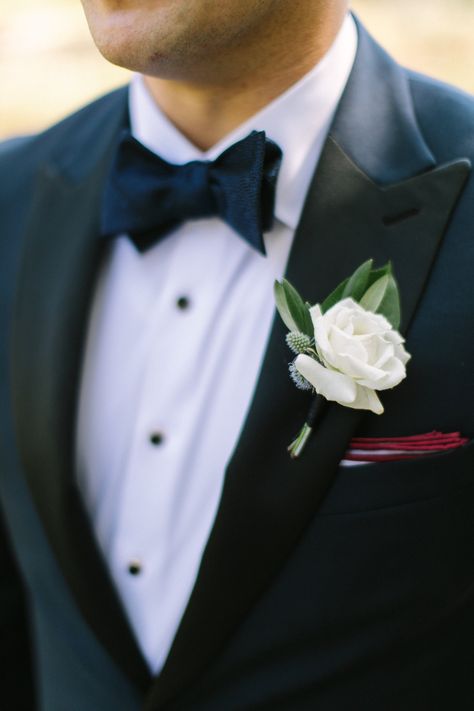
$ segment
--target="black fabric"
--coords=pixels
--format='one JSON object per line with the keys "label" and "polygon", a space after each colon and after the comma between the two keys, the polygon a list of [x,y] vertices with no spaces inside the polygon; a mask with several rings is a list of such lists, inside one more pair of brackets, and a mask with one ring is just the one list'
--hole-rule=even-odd
{"label": "black fabric", "polygon": [[170,164],[146,148],[126,131],[119,143],[106,187],[102,209],[101,232],[108,237],[124,233],[129,234],[139,249],[143,251],[175,229],[182,221],[218,215],[257,250],[264,254],[263,233],[272,228],[276,181],[282,157],[280,148],[265,137],[265,133],[255,131],[223,152],[215,161],[194,161],[181,165]]}
{"label": "black fabric", "polygon": [[11,547],[2,517],[0,517],[0,668],[0,707],[17,711],[33,711],[35,707],[35,687],[32,657],[30,622],[23,586],[21,582],[17,565],[11,551]]}

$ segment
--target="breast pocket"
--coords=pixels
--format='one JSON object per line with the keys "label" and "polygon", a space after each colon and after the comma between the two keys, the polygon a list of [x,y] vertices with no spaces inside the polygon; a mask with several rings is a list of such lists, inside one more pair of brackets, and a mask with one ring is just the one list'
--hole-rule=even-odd
{"label": "breast pocket", "polygon": [[467,444],[450,452],[419,457],[415,459],[364,464],[356,467],[339,467],[332,486],[317,512],[319,516],[367,511],[409,504],[447,495],[465,487],[474,485],[474,439]]}

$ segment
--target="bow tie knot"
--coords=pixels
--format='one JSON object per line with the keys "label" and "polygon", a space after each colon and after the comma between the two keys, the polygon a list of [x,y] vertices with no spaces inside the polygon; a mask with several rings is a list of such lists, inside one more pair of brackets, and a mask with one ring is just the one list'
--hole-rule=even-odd
{"label": "bow tie knot", "polygon": [[125,233],[129,235],[140,250],[144,250],[179,226],[185,220],[219,216],[254,247],[264,254],[263,232],[272,227],[276,181],[282,155],[278,145],[265,138],[264,132],[254,132],[227,149],[214,161],[192,161],[183,165],[170,164],[146,148],[127,132],[120,141],[105,190],[102,214],[102,235],[110,237]]}
{"label": "bow tie knot", "polygon": [[176,188],[174,192],[176,203],[176,213],[185,215],[190,219],[196,219],[202,217],[209,217],[217,212],[217,203],[213,188],[211,174],[212,170],[210,161],[193,161],[180,166],[179,174],[176,174]]}

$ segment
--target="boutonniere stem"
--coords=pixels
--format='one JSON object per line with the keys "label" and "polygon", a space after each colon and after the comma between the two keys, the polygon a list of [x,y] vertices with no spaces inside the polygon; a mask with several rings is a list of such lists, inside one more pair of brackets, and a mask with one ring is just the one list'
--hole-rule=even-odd
{"label": "boutonniere stem", "polygon": [[291,458],[295,459],[299,457],[313,431],[317,426],[321,420],[328,406],[328,402],[320,394],[314,395],[304,424],[298,435],[292,443],[287,448],[290,454]]}

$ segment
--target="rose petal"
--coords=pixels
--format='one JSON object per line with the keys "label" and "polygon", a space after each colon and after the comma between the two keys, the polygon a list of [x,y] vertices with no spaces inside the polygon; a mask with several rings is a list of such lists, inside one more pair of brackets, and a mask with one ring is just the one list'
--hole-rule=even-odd
{"label": "rose petal", "polygon": [[364,386],[372,387],[377,390],[384,390],[392,388],[399,384],[406,376],[406,370],[404,364],[398,358],[394,357],[386,361],[382,372],[384,376],[375,382],[366,382],[363,380],[359,380],[358,383]]}
{"label": "rose petal", "polygon": [[336,365],[340,371],[346,373],[358,382],[365,386],[375,389],[379,389],[379,382],[383,382],[386,375],[386,368],[382,369],[377,368],[354,358],[349,354],[340,356],[336,359]]}
{"label": "rose petal", "polygon": [[379,314],[374,314],[373,312],[365,311],[359,306],[360,310],[353,312],[352,319],[354,323],[354,333],[358,335],[371,334],[383,334],[392,328],[391,325],[383,315]]}
{"label": "rose petal", "polygon": [[349,406],[354,409],[360,409],[372,411],[375,414],[381,414],[385,411],[375,391],[369,388],[357,385],[357,391],[355,401]]}
{"label": "rose petal", "polygon": [[316,304],[309,309],[310,315],[312,319],[314,325],[317,320],[323,316],[321,308],[319,304]]}
{"label": "rose petal", "polygon": [[318,347],[323,351],[330,351],[331,349],[328,339],[328,333],[329,323],[326,318],[326,314],[322,315],[318,304],[310,309],[310,312],[313,324],[315,341]]}
{"label": "rose petal", "polygon": [[411,359],[411,355],[406,351],[403,345],[405,341],[401,335],[395,330],[391,330],[385,334],[385,338],[395,345],[395,356],[401,360],[405,364]]}
{"label": "rose petal", "polygon": [[316,391],[328,400],[337,402],[343,405],[349,405],[355,400],[356,394],[356,385],[348,376],[326,368],[314,359],[307,355],[301,354],[295,359],[295,367],[302,376],[312,384]]}
{"label": "rose petal", "polygon": [[397,346],[387,339],[385,337],[375,337],[373,340],[375,348],[373,350],[373,357],[371,361],[374,367],[383,369],[386,362],[391,358],[395,356],[395,350]]}
{"label": "rose petal", "polygon": [[[330,331],[329,338],[332,352],[338,355],[351,355],[354,360],[359,360],[363,362],[367,362],[368,358],[367,350],[357,337],[355,337],[333,326]],[[337,362],[334,362],[335,367],[338,368]]]}

